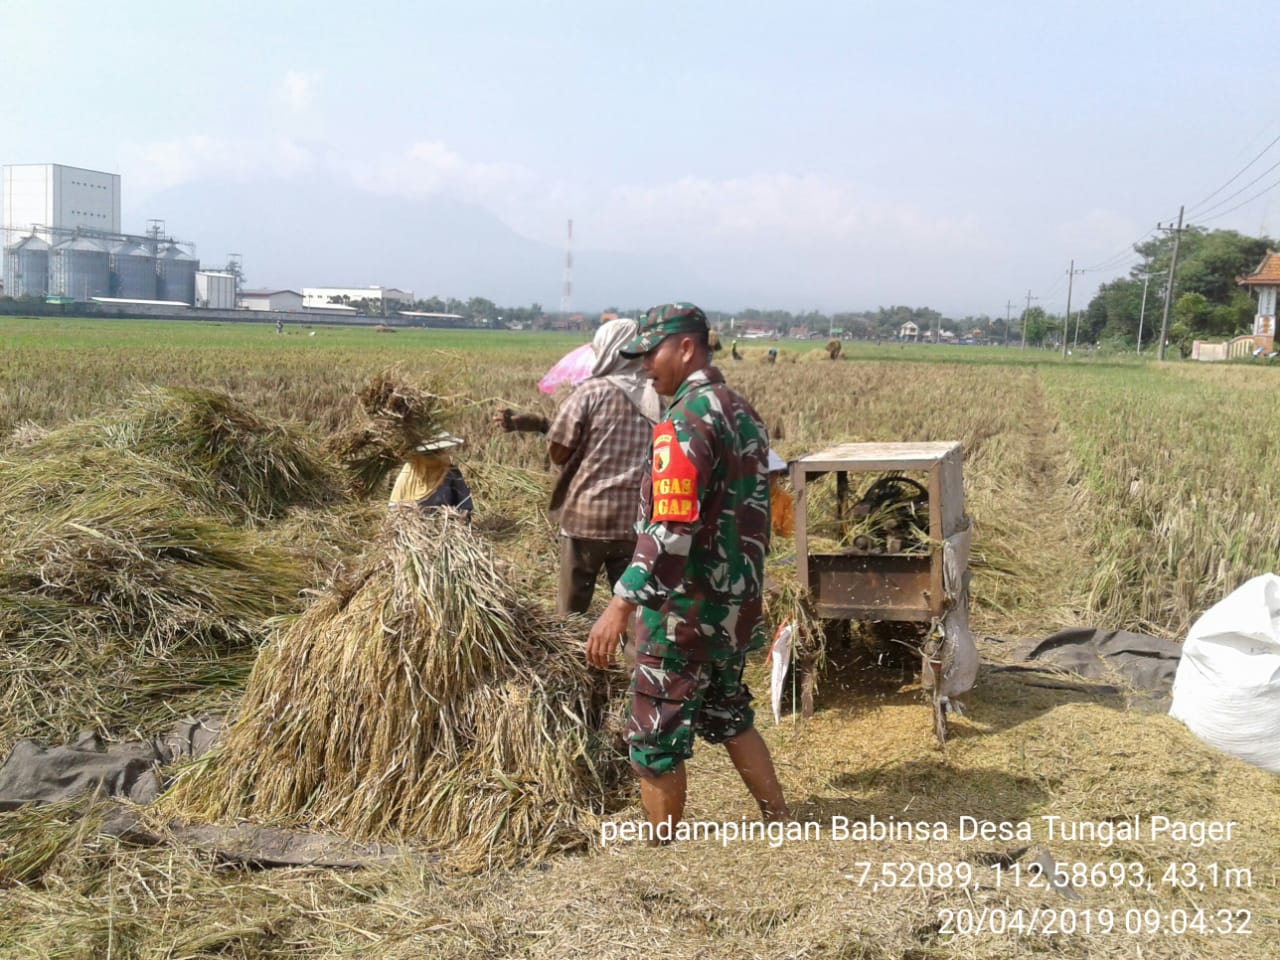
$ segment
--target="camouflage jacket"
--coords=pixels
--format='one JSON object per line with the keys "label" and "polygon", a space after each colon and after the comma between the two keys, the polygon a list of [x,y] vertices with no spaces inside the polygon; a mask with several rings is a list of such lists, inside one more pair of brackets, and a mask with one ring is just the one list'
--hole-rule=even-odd
{"label": "camouflage jacket", "polygon": [[768,439],[764,425],[749,403],[726,384],[719,370],[712,367],[691,374],[676,392],[663,420],[655,426],[649,477],[642,487],[637,546],[631,563],[614,588],[616,595],[641,606],[639,646],[676,644],[689,659],[714,659],[763,645],[762,594],[764,563],[770,532],[770,504],[767,469]]}

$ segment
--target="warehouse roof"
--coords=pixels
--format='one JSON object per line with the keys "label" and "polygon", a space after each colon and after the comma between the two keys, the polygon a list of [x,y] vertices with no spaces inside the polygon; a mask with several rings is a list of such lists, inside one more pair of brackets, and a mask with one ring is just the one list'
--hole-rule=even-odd
{"label": "warehouse roof", "polygon": [[109,304],[124,304],[158,306],[171,306],[190,307],[191,305],[183,301],[144,299],[101,297],[96,296],[90,298],[91,301]]}

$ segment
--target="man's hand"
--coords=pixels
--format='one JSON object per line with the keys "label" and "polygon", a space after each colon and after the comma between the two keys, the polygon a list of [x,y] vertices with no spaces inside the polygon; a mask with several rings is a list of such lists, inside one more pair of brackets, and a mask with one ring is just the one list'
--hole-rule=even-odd
{"label": "man's hand", "polygon": [[586,646],[586,659],[590,665],[604,670],[613,662],[620,648],[620,640],[630,625],[637,606],[618,597],[614,597],[590,630]]}
{"label": "man's hand", "polygon": [[505,408],[494,415],[493,422],[506,432],[531,432],[546,433],[550,425],[547,417],[537,414],[519,414],[509,408]]}
{"label": "man's hand", "polygon": [[515,430],[514,421],[514,411],[510,408],[504,408],[496,413],[492,419],[494,424],[498,426],[506,432],[511,432]]}

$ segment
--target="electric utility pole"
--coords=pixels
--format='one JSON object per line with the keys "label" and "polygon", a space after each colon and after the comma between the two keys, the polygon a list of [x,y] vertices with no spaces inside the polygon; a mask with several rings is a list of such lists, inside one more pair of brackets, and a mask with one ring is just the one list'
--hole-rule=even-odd
{"label": "electric utility pole", "polygon": [[1183,222],[1184,207],[1180,206],[1179,216],[1177,226],[1174,232],[1174,243],[1170,265],[1166,281],[1165,297],[1158,353],[1158,360],[1163,361],[1165,357],[1165,348],[1168,331],[1171,298],[1176,276],[1176,268]]}
{"label": "electric utility pole", "polygon": [[1143,292],[1140,310],[1140,318],[1137,337],[1137,354],[1141,355],[1145,311],[1149,282],[1151,276],[1150,269],[1150,262],[1148,259],[1144,264],[1144,281]]}
{"label": "electric utility pole", "polygon": [[[1083,269],[1077,271],[1074,267],[1074,260],[1072,260],[1069,269],[1069,282],[1066,317],[1064,321],[1064,357],[1065,355],[1065,337],[1070,323],[1071,315],[1071,310],[1072,288],[1074,275],[1084,273]],[[1078,343],[1080,319],[1077,314],[1074,336],[1073,350],[1078,350]]]}
{"label": "electric utility pole", "polygon": [[1009,340],[1009,327],[1011,320],[1011,315],[1012,301],[1008,299],[1006,306],[1006,325],[1004,331],[1004,344],[1007,348]]}
{"label": "electric utility pole", "polygon": [[1026,307],[1023,314],[1022,323],[1021,349],[1025,349],[1026,345],[1027,320],[1031,302],[1040,299],[1032,297],[1030,288],[1026,295]]}
{"label": "electric utility pole", "polygon": [[[1062,335],[1062,358],[1065,360],[1068,354],[1067,345],[1070,323],[1072,291],[1073,279],[1076,272],[1074,268],[1074,259],[1071,259],[1068,272],[1069,280],[1066,310]],[[1077,342],[1078,340],[1078,324],[1077,326]]]}

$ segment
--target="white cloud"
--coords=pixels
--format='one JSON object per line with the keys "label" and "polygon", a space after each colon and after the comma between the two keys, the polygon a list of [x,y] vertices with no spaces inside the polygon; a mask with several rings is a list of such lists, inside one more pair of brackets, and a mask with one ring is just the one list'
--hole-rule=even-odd
{"label": "white cloud", "polygon": [[729,178],[687,177],[667,182],[600,187],[548,178],[515,162],[470,159],[443,141],[423,139],[401,150],[374,155],[280,137],[258,140],[196,135],[165,141],[129,145],[121,158],[132,199],[196,180],[285,179],[320,169],[369,193],[410,198],[442,195],[482,205],[518,232],[556,247],[563,243],[565,219],[574,218],[578,248],[678,258],[722,290],[777,291],[780,297],[809,296],[816,302],[861,303],[863,298],[944,303],[967,290],[987,285],[982,264],[1008,257],[975,214],[934,211],[916,203],[878,197],[845,180],[810,174],[762,173]]}
{"label": "white cloud", "polygon": [[286,178],[315,168],[317,159],[310,148],[286,138],[235,140],[196,134],[170,140],[123,144],[121,151],[121,167],[132,198],[146,197],[185,183],[208,179],[248,180],[257,177]]}
{"label": "white cloud", "polygon": [[693,248],[709,243],[752,246],[857,247],[868,244],[915,250],[921,257],[937,246],[961,243],[972,245],[977,239],[974,218],[957,219],[929,214],[908,204],[896,204],[866,198],[847,183],[813,175],[761,174],[721,180],[691,177],[664,184],[616,189],[605,205],[613,219],[631,228],[636,240],[646,243],[658,238]]}
{"label": "white cloud", "polygon": [[351,175],[360,188],[379,194],[418,197],[444,193],[468,200],[493,204],[496,210],[522,202],[534,179],[528,170],[511,163],[468,160],[440,141],[418,141],[402,152],[383,156],[371,164],[356,166]]}
{"label": "white cloud", "polygon": [[277,85],[275,92],[275,99],[293,112],[303,111],[314,104],[321,80],[321,76],[318,72],[289,69]]}

